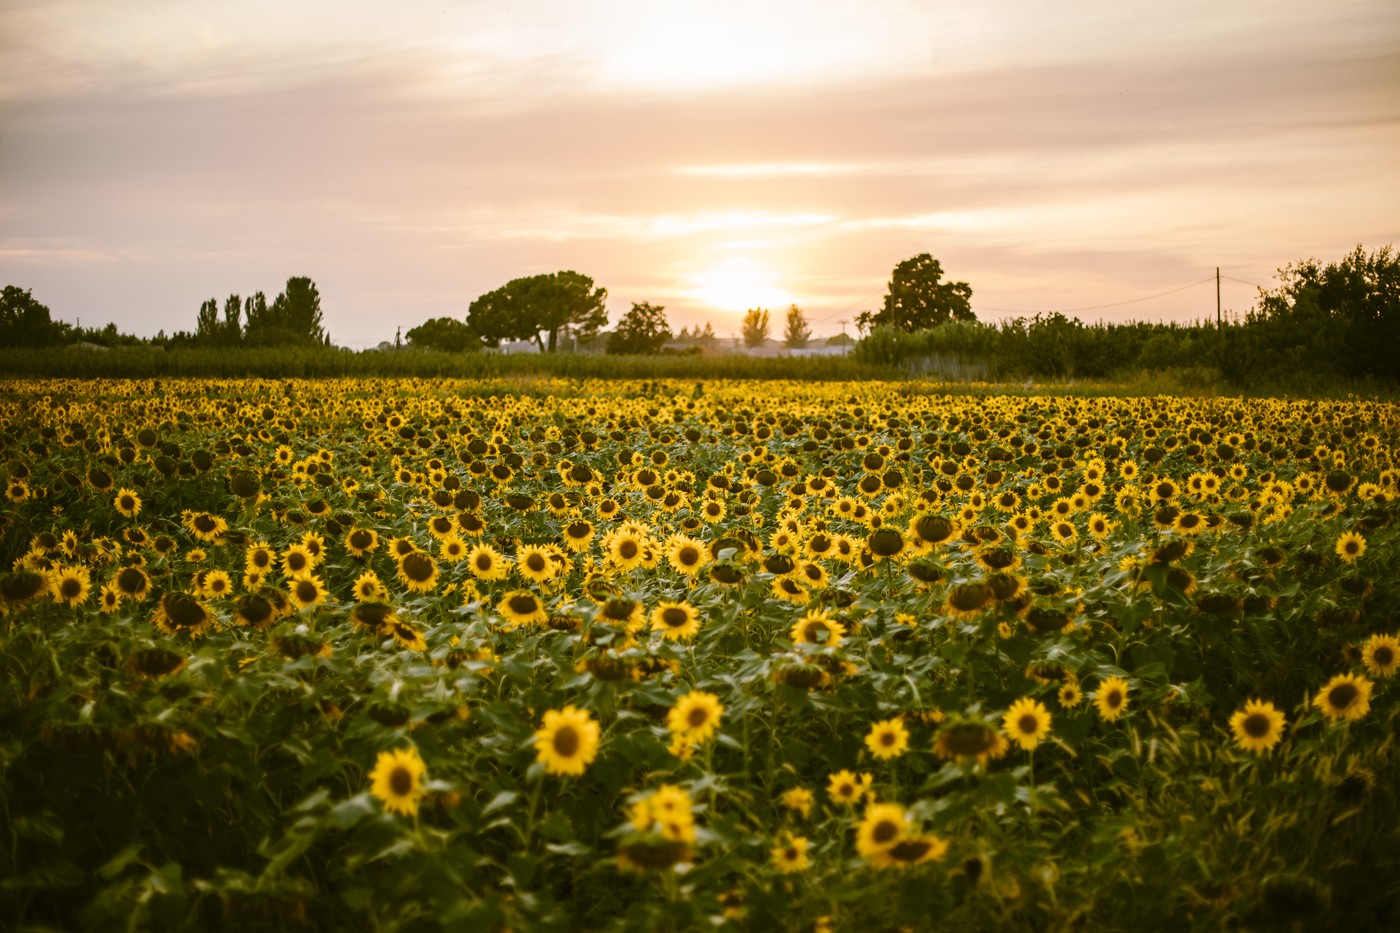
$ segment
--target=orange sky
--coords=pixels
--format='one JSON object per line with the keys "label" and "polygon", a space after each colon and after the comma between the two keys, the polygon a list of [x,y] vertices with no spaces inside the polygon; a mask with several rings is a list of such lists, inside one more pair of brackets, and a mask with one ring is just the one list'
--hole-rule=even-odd
{"label": "orange sky", "polygon": [[878,306],[893,265],[922,251],[938,256],[950,278],[970,282],[979,319],[1062,309],[1088,319],[1196,319],[1215,315],[1214,267],[1223,267],[1225,307],[1243,313],[1281,265],[1400,241],[1400,3],[1372,2],[1103,3],[805,2],[343,3],[42,2],[0,8],[0,280],[28,288],[60,318],[142,334],[192,328],[201,300],[262,289],[272,296],[292,274],[316,279],[332,339],[345,346],[370,346],[435,315],[464,316],[472,298],[517,276],[574,268],[608,288],[614,321],[636,300],[664,304],[674,327],[710,320],[720,335],[736,332],[743,307],[801,305],[822,336]]}

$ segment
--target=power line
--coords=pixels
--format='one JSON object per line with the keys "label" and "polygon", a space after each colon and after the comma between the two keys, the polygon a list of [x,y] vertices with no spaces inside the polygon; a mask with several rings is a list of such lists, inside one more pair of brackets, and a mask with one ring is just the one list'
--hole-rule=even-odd
{"label": "power line", "polygon": [[[1091,306],[1086,306],[1070,308],[1060,308],[1040,309],[1040,311],[1067,313],[1098,310],[1128,305],[1159,298],[1215,281],[1215,276],[1213,275],[1202,280],[1153,294],[1115,302]],[[1037,312],[1013,309],[997,308],[978,305],[975,310],[1015,314],[1032,314]]]}

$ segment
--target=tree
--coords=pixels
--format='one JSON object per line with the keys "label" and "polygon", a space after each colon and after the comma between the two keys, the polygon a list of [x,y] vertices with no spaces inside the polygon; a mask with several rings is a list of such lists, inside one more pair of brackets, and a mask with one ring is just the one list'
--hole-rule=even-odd
{"label": "tree", "polygon": [[864,310],[856,319],[861,331],[868,331],[877,326],[884,325],[907,331],[929,329],[951,321],[976,321],[970,306],[972,290],[967,282],[943,282],[942,263],[925,253],[899,263],[894,269],[881,312],[874,314]]}
{"label": "tree", "polygon": [[656,354],[673,335],[664,314],[664,307],[644,302],[634,302],[631,308],[621,320],[607,341],[606,352],[610,354]]}
{"label": "tree", "polygon": [[481,345],[480,337],[463,321],[449,317],[436,317],[408,330],[406,336],[411,347],[425,349],[439,350],[453,353],[478,350]]}
{"label": "tree", "polygon": [[761,308],[756,308],[747,310],[741,328],[741,335],[746,345],[750,347],[759,347],[764,343],[768,336],[770,328],[770,316],[768,310]]}
{"label": "tree", "polygon": [[284,291],[277,296],[269,307],[262,292],[258,292],[245,306],[245,318],[244,343],[251,346],[318,345],[328,341],[323,327],[319,293],[314,282],[308,277],[293,277],[288,279]]}
{"label": "tree", "polygon": [[811,339],[811,330],[802,311],[796,304],[792,304],[787,311],[784,344],[789,348],[798,349],[807,347]]}
{"label": "tree", "polygon": [[1368,255],[1361,245],[1339,262],[1322,265],[1315,258],[1289,265],[1277,274],[1281,284],[1273,290],[1261,289],[1259,304],[1249,317],[1246,328],[1277,348],[1274,358],[1284,370],[1330,372],[1346,377],[1370,376],[1400,381],[1400,255],[1389,245]]}
{"label": "tree", "polygon": [[217,300],[212,297],[202,303],[197,318],[197,324],[195,337],[198,342],[211,345],[217,342],[220,331]]}
{"label": "tree", "polygon": [[33,298],[29,290],[10,285],[5,287],[0,295],[0,346],[17,347],[40,347],[57,345],[64,341],[66,329],[63,324],[52,321],[50,309]]}
{"label": "tree", "polygon": [[226,346],[237,346],[242,343],[243,333],[241,320],[242,312],[242,305],[240,297],[236,294],[230,294],[224,305],[224,318],[221,329],[221,343]]}
{"label": "tree", "polygon": [[482,295],[470,304],[466,323],[491,346],[498,346],[502,340],[533,339],[542,351],[553,352],[557,347],[558,332],[565,328],[573,328],[580,337],[591,338],[606,324],[606,288],[595,288],[591,278],[572,271],[563,271],[512,280],[500,288]]}

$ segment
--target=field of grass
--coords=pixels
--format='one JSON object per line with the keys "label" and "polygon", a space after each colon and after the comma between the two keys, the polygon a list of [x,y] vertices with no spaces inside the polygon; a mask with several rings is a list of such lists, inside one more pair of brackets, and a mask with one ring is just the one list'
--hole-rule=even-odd
{"label": "field of grass", "polygon": [[533,379],[15,380],[0,384],[0,460],[6,467],[0,555],[0,925],[16,929],[929,929],[1389,929],[1400,901],[1396,672],[1400,667],[1399,406],[1386,402],[948,391],[912,383]]}

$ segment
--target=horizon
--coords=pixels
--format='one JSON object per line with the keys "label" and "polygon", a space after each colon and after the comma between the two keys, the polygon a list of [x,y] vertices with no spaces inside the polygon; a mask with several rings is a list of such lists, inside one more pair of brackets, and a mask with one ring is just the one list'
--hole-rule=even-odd
{"label": "horizon", "polygon": [[406,4],[389,14],[371,3],[224,6],[156,0],[115,6],[83,2],[15,4],[1,12],[0,259],[5,282],[28,290],[59,319],[145,336],[191,329],[204,299],[277,293],[291,275],[315,280],[332,342],[358,350],[438,316],[465,318],[470,300],[515,278],[572,268],[609,290],[610,327],[637,301],[663,305],[674,331],[710,322],[721,339],[737,333],[745,307],[802,307],[817,338],[855,329],[856,313],[878,309],[894,265],[922,252],[941,260],[947,280],[969,282],[981,322],[1057,311],[1091,322],[1214,320],[1216,267],[1221,267],[1221,309],[1241,317],[1282,267],[1311,258],[1326,262],[1400,241],[1400,186],[1393,171],[1400,144],[1400,7],[1370,0],[1328,6],[1297,2],[1128,9],[1089,2],[980,11],[949,3],[713,4],[557,4],[518,11],[491,4]]}

